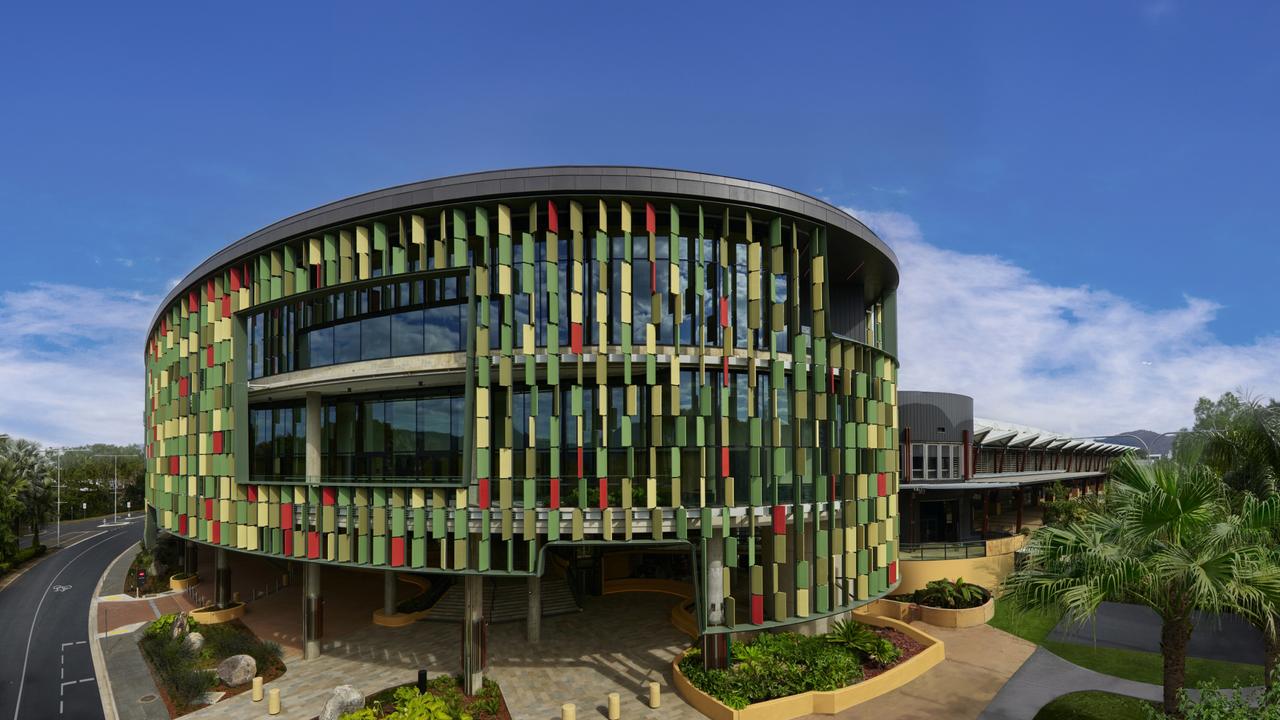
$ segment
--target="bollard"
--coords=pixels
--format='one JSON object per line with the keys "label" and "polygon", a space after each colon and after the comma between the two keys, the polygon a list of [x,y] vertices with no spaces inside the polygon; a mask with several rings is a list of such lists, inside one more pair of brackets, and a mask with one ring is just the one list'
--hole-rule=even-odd
{"label": "bollard", "polygon": [[240,593],[235,591],[232,595],[232,602],[235,603],[239,603],[241,602],[240,597]]}
{"label": "bollard", "polygon": [[651,681],[649,684],[649,707],[655,709],[660,707],[660,701],[661,695],[659,682],[655,681]]}
{"label": "bollard", "polygon": [[608,694],[607,698],[608,706],[608,720],[620,720],[620,697],[619,693],[614,692]]}
{"label": "bollard", "polygon": [[252,693],[252,698],[253,702],[259,702],[263,700],[263,678],[260,676],[253,678]]}
{"label": "bollard", "polygon": [[567,703],[561,706],[561,720],[576,720],[576,706],[572,703]]}
{"label": "bollard", "polygon": [[427,669],[419,669],[417,677],[417,688],[420,694],[425,694],[427,687]]}
{"label": "bollard", "polygon": [[268,700],[268,715],[276,715],[280,713],[281,709],[280,696],[280,692],[278,688],[274,688],[269,691]]}

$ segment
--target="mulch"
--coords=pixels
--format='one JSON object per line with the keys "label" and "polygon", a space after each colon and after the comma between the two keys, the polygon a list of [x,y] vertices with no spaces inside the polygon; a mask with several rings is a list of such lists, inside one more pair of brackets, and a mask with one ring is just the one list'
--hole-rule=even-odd
{"label": "mulch", "polygon": [[871,662],[865,663],[863,667],[864,671],[864,680],[874,677],[897,665],[901,664],[924,650],[925,646],[902,632],[891,628],[874,628],[877,634],[888,639],[896,646],[902,650],[902,657],[892,665],[883,667]]}

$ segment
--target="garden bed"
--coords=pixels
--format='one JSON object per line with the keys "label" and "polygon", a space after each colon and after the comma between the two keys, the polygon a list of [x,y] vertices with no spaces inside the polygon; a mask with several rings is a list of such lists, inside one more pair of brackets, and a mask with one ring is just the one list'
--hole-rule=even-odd
{"label": "garden bed", "polygon": [[473,696],[464,695],[461,688],[461,678],[441,674],[427,682],[426,693],[419,695],[415,682],[384,689],[367,697],[364,709],[353,713],[344,714],[341,720],[381,720],[400,710],[410,710],[407,715],[411,717],[440,717],[439,712],[451,720],[458,720],[465,715],[475,720],[513,720],[497,683],[486,677],[480,694]]}
{"label": "garden bed", "polygon": [[945,655],[942,643],[929,635],[893,619],[869,616],[857,623],[837,624],[831,633],[810,638],[793,633],[765,633],[748,642],[735,645],[733,665],[725,670],[704,670],[699,649],[691,649],[672,662],[676,690],[694,707],[715,720],[784,720],[814,713],[833,714],[902,686],[942,661]]}
{"label": "garden bed", "polygon": [[189,620],[190,632],[200,632],[205,638],[204,648],[196,655],[183,646],[183,637],[174,638],[171,631],[176,616],[166,615],[155,621],[148,627],[139,643],[140,648],[171,717],[177,717],[205,706],[200,701],[206,692],[219,692],[232,696],[252,689],[251,683],[232,688],[218,681],[215,670],[219,662],[232,655],[245,654],[253,657],[257,665],[257,675],[269,682],[284,674],[286,667],[282,660],[280,647],[274,643],[260,640],[242,623],[235,621],[214,625],[204,625]]}

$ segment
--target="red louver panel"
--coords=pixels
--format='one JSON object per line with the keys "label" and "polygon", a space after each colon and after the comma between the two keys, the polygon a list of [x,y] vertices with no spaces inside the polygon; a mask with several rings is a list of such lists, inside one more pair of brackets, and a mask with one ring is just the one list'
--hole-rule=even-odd
{"label": "red louver panel", "polygon": [[402,567],[405,563],[405,538],[401,537],[393,537],[391,540],[391,565],[395,567]]}
{"label": "red louver panel", "polygon": [[307,557],[310,559],[320,559],[320,534],[316,531],[312,531],[307,534],[308,545],[307,550]]}
{"label": "red louver panel", "polygon": [[897,561],[895,561],[890,563],[888,567],[889,583],[891,584],[896,583],[898,578],[897,571]]}
{"label": "red louver panel", "polygon": [[557,207],[554,201],[548,200],[547,204],[548,224],[548,228],[550,232],[555,233],[559,232]]}
{"label": "red louver panel", "polygon": [[752,594],[750,604],[750,622],[757,625],[764,623],[764,596]]}
{"label": "red louver panel", "polygon": [[571,338],[570,338],[571,352],[575,354],[582,354],[583,350],[583,327],[581,323],[570,323]]}
{"label": "red louver panel", "polygon": [[885,496],[887,493],[887,475],[882,473],[877,475],[877,496]]}
{"label": "red louver panel", "polygon": [[490,504],[490,481],[486,478],[480,478],[478,481],[478,506],[481,508],[488,508]]}
{"label": "red louver panel", "polygon": [[729,477],[730,461],[729,449],[727,446],[721,448],[721,477]]}
{"label": "red louver panel", "polygon": [[599,500],[598,504],[599,508],[603,509],[608,507],[608,482],[607,478],[600,478],[598,482],[599,490]]}
{"label": "red louver panel", "polygon": [[772,527],[775,534],[780,534],[785,532],[785,527],[786,513],[785,506],[777,505],[772,507]]}
{"label": "red louver panel", "polygon": [[209,345],[206,350],[206,367],[212,367],[214,364],[214,345]]}
{"label": "red louver panel", "polygon": [[169,461],[169,474],[174,475],[179,474],[180,461],[179,456],[170,456]]}
{"label": "red louver panel", "polygon": [[230,268],[230,288],[233,292],[238,291],[242,288],[240,268],[235,267]]}
{"label": "red louver panel", "polygon": [[257,486],[253,485],[249,485],[247,488],[247,501],[251,503],[256,503],[258,500],[258,495]]}
{"label": "red louver panel", "polygon": [[283,548],[285,556],[293,556],[293,533],[289,530],[285,530],[283,533]]}
{"label": "red louver panel", "polygon": [[205,499],[205,521],[213,521],[213,499]]}
{"label": "red louver panel", "polygon": [[222,298],[222,318],[231,318],[231,295],[224,295]]}
{"label": "red louver panel", "polygon": [[215,431],[212,436],[213,452],[215,454],[222,454],[224,451],[224,436],[223,431]]}
{"label": "red louver panel", "polygon": [[555,509],[560,508],[560,481],[557,477],[550,480],[550,495],[549,504],[550,508]]}
{"label": "red louver panel", "polygon": [[333,487],[322,487],[322,493],[321,497],[322,501],[322,505],[327,506],[335,505],[336,501],[336,489]]}
{"label": "red louver panel", "polygon": [[211,528],[211,538],[213,543],[218,544],[221,542],[221,534],[220,529],[221,523],[218,521],[212,521]]}
{"label": "red louver panel", "polygon": [[654,207],[651,203],[645,203],[645,215],[646,231],[649,233],[656,233],[656,215]]}

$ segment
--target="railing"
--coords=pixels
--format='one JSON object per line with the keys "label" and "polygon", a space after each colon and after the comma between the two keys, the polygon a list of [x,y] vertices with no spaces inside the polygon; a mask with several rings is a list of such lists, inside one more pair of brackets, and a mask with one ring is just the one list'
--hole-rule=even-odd
{"label": "railing", "polygon": [[979,540],[975,541],[944,543],[934,542],[935,543],[901,544],[899,548],[899,558],[907,560],[948,560],[986,557],[986,541]]}

